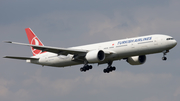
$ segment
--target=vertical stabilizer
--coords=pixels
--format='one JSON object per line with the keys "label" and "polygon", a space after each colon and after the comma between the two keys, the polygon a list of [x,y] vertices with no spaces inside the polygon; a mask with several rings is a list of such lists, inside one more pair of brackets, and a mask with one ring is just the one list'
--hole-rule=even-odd
{"label": "vertical stabilizer", "polygon": [[[29,41],[29,44],[36,45],[43,46],[43,44],[35,34],[30,28],[26,28],[25,30]],[[44,53],[40,50],[34,49],[35,48],[31,47],[31,50],[34,56],[35,56],[39,54]]]}

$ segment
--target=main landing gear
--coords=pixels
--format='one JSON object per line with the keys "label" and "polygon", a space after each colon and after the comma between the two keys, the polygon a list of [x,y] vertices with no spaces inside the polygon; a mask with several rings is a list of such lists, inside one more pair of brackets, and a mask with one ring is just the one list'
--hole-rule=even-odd
{"label": "main landing gear", "polygon": [[116,70],[116,67],[112,67],[111,64],[112,66],[112,62],[109,62],[108,65],[108,67],[102,71],[105,73],[108,73]]}
{"label": "main landing gear", "polygon": [[[112,67],[111,64],[112,66],[112,62],[109,62],[108,65],[108,67],[102,71],[105,73],[109,73],[116,70],[116,67]],[[88,62],[86,60],[85,63],[83,67],[81,68],[80,69],[81,72],[85,72],[93,68],[92,65],[88,65]]]}
{"label": "main landing gear", "polygon": [[165,50],[163,53],[163,55],[162,60],[166,61],[167,59],[168,58],[164,56],[167,55],[168,51],[169,53],[169,50]]}
{"label": "main landing gear", "polygon": [[85,72],[93,68],[92,65],[88,65],[88,63],[89,62],[85,61],[85,65],[81,68],[80,69],[81,72]]}
{"label": "main landing gear", "polygon": [[85,72],[91,69],[92,69],[92,65],[87,65],[81,68],[80,69],[81,72]]}

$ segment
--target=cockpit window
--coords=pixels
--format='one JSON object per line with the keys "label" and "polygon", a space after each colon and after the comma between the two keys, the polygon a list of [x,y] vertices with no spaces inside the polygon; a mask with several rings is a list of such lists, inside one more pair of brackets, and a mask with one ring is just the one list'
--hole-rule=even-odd
{"label": "cockpit window", "polygon": [[174,38],[168,38],[165,40],[174,40]]}

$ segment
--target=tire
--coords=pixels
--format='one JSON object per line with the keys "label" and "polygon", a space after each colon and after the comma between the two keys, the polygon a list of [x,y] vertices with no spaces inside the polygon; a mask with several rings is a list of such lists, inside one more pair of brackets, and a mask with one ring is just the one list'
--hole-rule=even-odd
{"label": "tire", "polygon": [[107,73],[107,69],[104,69],[103,72],[106,73]]}
{"label": "tire", "polygon": [[112,71],[113,69],[115,72],[116,68],[117,67],[112,67]]}
{"label": "tire", "polygon": [[163,61],[167,60],[167,57],[162,57],[162,60],[165,60]]}
{"label": "tire", "polygon": [[91,66],[90,64],[89,69],[92,69],[92,65]]}
{"label": "tire", "polygon": [[84,70],[83,66],[81,69],[80,67],[80,71],[83,72]]}

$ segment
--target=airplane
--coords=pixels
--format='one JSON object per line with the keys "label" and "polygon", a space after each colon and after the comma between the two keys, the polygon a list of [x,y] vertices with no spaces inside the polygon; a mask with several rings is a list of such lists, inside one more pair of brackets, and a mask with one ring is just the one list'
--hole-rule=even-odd
{"label": "airplane", "polygon": [[99,43],[80,46],[67,48],[54,47],[48,46],[44,46],[43,44],[35,34],[30,28],[26,28],[25,30],[29,41],[29,44],[16,42],[8,41],[5,42],[8,43],[17,44],[19,45],[30,46],[33,54],[33,56],[29,57],[7,56],[3,57],[6,58],[25,60],[28,63],[38,64],[43,66],[64,67],[82,64],[84,64],[84,66],[80,68],[80,72],[85,72],[91,69],[92,69],[92,65],[88,65],[91,64],[97,64],[99,65],[104,64],[108,64],[107,68],[106,68],[102,71],[105,73],[109,73],[116,70],[116,67],[112,66],[113,61],[124,59],[125,60],[131,65],[141,65],[145,63],[146,61],[146,55],[157,53],[161,53],[162,51],[163,55],[162,60],[167,60],[166,54],[168,53],[170,49],[174,48],[177,44],[177,41],[172,37],[167,35],[157,34],[138,37],[123,39],[105,42]]}

